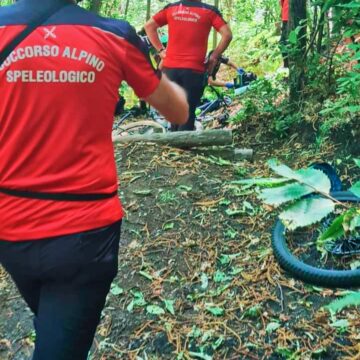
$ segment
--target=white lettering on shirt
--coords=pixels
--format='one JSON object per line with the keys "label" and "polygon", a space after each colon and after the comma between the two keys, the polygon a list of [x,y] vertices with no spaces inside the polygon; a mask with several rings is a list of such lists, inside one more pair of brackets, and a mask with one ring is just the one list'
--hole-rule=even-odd
{"label": "white lettering on shirt", "polygon": [[91,84],[96,81],[96,73],[93,71],[88,72],[86,71],[69,71],[43,70],[39,70],[35,71],[31,70],[10,70],[6,72],[6,79],[8,83],[16,83],[20,82],[25,83],[83,83],[83,84],[87,83]]}
{"label": "white lettering on shirt", "polygon": [[67,46],[62,49],[58,46],[42,45],[36,45],[32,46],[20,47],[11,52],[11,53],[0,67],[0,72],[7,68],[12,64],[14,64],[22,60],[29,59],[47,57],[51,57],[55,58],[59,57],[68,59],[79,62],[84,63],[99,72],[103,71],[105,67],[105,62],[97,56],[85,50],[81,50]]}

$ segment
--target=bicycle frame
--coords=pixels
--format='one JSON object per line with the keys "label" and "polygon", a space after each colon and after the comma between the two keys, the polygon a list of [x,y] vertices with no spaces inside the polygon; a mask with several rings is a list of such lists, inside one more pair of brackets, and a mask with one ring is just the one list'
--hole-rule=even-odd
{"label": "bicycle frame", "polygon": [[226,112],[229,105],[225,100],[223,95],[214,87],[213,86],[209,86],[209,87],[214,94],[215,92],[215,94],[217,98],[209,102],[197,107],[197,109],[201,110],[200,114],[196,115],[200,118],[202,117],[206,114],[210,112],[218,109],[222,106],[224,106]]}
{"label": "bicycle frame", "polygon": [[[169,129],[169,124],[156,110],[151,107],[146,108],[146,112],[144,113],[142,109],[137,107],[132,108],[124,111],[121,115],[118,121],[114,122],[113,130],[116,130],[120,128],[128,118],[132,117],[136,117],[142,114],[147,115],[152,118],[154,122],[158,123],[166,129]],[[203,116],[208,113],[216,110],[224,106],[225,110],[225,115],[227,119],[227,109],[230,103],[225,100],[224,95],[219,92],[215,87],[209,86],[210,90],[216,95],[216,99],[215,99],[196,108],[201,110],[200,114],[197,115],[197,117],[200,121]]]}

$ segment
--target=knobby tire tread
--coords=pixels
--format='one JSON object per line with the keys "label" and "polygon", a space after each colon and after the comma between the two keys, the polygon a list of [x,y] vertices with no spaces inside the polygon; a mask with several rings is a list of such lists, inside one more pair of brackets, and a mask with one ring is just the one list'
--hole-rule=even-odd
{"label": "knobby tire tread", "polygon": [[[278,219],[273,230],[272,237],[272,246],[274,255],[281,267],[297,278],[307,283],[325,287],[334,288],[341,287],[339,288],[360,287],[360,269],[348,270],[328,270],[314,267],[304,263],[291,253],[286,243],[286,237],[284,233],[285,227],[279,218]],[[342,191],[337,192],[331,194],[336,200],[360,203],[360,199],[350,192]]]}

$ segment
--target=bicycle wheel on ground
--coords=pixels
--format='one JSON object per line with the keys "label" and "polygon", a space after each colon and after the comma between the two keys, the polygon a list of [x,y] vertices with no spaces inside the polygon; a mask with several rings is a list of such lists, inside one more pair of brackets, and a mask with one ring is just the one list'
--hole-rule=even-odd
{"label": "bicycle wheel on ground", "polygon": [[225,95],[223,98],[223,100],[226,106],[230,106],[231,105],[233,101],[231,97]]}
{"label": "bicycle wheel on ground", "polygon": [[[327,229],[337,215],[333,214],[324,220],[319,224],[292,232],[287,231],[283,223],[278,219],[276,223],[272,235],[272,245],[275,256],[281,267],[297,278],[311,284],[327,287],[341,287],[343,288],[360,286],[360,234],[357,236],[346,236],[333,243],[325,244],[326,254],[320,253],[317,248],[316,240],[321,232]],[[343,202],[356,203],[360,203],[360,199],[350,192],[339,191],[333,194],[334,198]]]}
{"label": "bicycle wheel on ground", "polygon": [[113,137],[116,136],[140,135],[147,135],[155,133],[162,133],[166,132],[166,130],[163,126],[158,123],[154,121],[148,120],[145,120],[119,126],[116,130],[113,131]]}

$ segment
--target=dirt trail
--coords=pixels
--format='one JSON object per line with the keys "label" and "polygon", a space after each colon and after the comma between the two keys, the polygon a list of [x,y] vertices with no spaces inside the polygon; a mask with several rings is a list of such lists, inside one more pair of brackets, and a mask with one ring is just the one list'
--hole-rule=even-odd
{"label": "dirt trail", "polygon": [[[329,148],[322,154],[315,154],[292,138],[276,150],[277,144],[260,145],[260,139],[245,145],[254,147],[257,155],[254,162],[243,161],[235,164],[218,158],[204,157],[186,151],[150,145],[135,145],[116,149],[119,166],[121,196],[127,213],[122,232],[119,274],[108,297],[93,349],[91,359],[145,359],[206,359],[354,359],[360,354],[359,339],[360,311],[353,308],[338,314],[337,319],[347,320],[347,326],[339,328],[331,326],[331,318],[321,307],[340,294],[333,291],[304,285],[283,273],[273,257],[270,245],[270,231],[275,215],[271,209],[261,206],[253,191],[232,185],[231,181],[247,177],[270,175],[264,160],[276,155],[289,164],[305,166],[316,160],[335,156],[336,148]],[[29,359],[34,338],[30,315],[6,274],[0,271],[0,359]],[[343,163],[343,174],[351,173],[351,166]]]}

